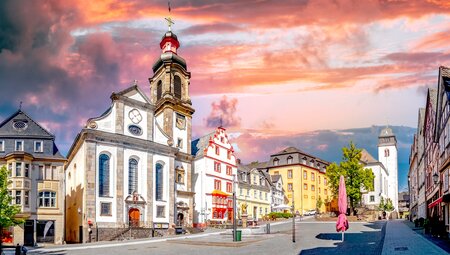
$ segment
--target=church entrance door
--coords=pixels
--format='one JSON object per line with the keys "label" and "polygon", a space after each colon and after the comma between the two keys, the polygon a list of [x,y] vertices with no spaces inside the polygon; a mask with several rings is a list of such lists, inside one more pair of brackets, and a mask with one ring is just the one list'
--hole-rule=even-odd
{"label": "church entrance door", "polygon": [[139,209],[135,208],[131,208],[129,211],[129,223],[131,227],[139,227],[140,219],[140,213]]}

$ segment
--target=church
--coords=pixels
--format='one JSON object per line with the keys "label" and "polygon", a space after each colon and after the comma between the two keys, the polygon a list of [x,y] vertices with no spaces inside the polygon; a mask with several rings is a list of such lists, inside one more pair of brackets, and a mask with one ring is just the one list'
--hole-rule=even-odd
{"label": "church", "polygon": [[193,158],[191,154],[192,118],[194,111],[189,94],[190,74],[187,70],[186,61],[176,53],[180,45],[177,36],[172,32],[169,25],[169,30],[163,35],[160,45],[162,52],[152,67],[153,75],[149,80],[150,86],[150,95],[146,95],[136,84],[120,92],[111,94],[111,106],[100,116],[89,119],[84,127],[78,134],[69,151],[65,170],[66,188],[66,242],[86,242],[118,239],[122,236],[149,237],[157,231],[164,233],[176,226],[193,226],[193,191],[191,185],[191,163]]}
{"label": "church", "polygon": [[385,203],[389,197],[394,207],[394,211],[398,212],[398,159],[397,154],[398,154],[396,137],[391,128],[387,127],[382,129],[378,138],[378,161],[364,149],[362,151],[361,161],[365,168],[371,169],[374,175],[374,189],[362,195],[362,204],[370,208],[375,209],[380,203],[382,197]]}

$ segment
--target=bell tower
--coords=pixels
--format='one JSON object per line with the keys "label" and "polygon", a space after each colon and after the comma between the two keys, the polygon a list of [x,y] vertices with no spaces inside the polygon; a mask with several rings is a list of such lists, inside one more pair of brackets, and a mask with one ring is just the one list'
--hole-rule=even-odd
{"label": "bell tower", "polygon": [[171,18],[166,18],[170,29],[163,35],[160,45],[162,52],[152,67],[153,75],[149,80],[150,84],[151,101],[155,106],[155,130],[160,130],[167,139],[167,145],[177,147],[183,152],[190,153],[191,139],[192,134],[191,130],[192,116],[195,110],[192,107],[192,103],[189,94],[189,89],[191,73],[187,71],[186,61],[181,57],[177,53],[180,44],[177,37],[171,30],[171,25],[174,24]]}

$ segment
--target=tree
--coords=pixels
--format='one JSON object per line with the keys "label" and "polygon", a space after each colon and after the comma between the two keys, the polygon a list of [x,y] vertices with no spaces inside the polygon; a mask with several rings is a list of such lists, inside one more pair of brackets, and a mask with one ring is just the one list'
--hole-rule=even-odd
{"label": "tree", "polygon": [[0,168],[0,255],[2,251],[3,228],[12,226],[17,225],[23,223],[23,220],[15,218],[16,214],[18,214],[21,210],[19,206],[15,205],[11,205],[12,198],[8,192],[7,187],[10,182],[8,179],[8,171],[5,166]]}
{"label": "tree", "polygon": [[320,213],[320,209],[324,202],[323,201],[321,198],[321,197],[319,194],[318,200],[316,202],[316,206],[318,213]]}
{"label": "tree", "polygon": [[385,211],[391,212],[392,211],[395,209],[392,203],[391,199],[387,198],[386,202],[385,203],[383,197],[381,197],[380,203],[378,207],[379,207],[380,210]]}
{"label": "tree", "polygon": [[350,204],[350,211],[353,215],[354,208],[357,202],[361,201],[362,190],[373,190],[374,175],[370,169],[364,169],[363,165],[360,162],[362,149],[357,149],[353,142],[350,142],[349,147],[342,147],[343,155],[342,160],[339,164],[333,163],[327,167],[326,174],[328,181],[328,185],[336,198],[337,194],[338,196],[340,175],[343,175],[345,180],[347,194]]}

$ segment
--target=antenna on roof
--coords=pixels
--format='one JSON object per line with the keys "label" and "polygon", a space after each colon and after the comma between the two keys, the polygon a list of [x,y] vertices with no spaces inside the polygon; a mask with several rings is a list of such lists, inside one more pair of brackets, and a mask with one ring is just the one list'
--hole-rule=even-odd
{"label": "antenna on roof", "polygon": [[223,127],[223,118],[221,114],[220,119],[220,126],[218,127]]}
{"label": "antenna on roof", "polygon": [[19,109],[21,112],[22,105],[22,101],[20,101]]}
{"label": "antenna on roof", "polygon": [[133,85],[136,86],[138,85],[138,80],[135,79],[133,82]]}

